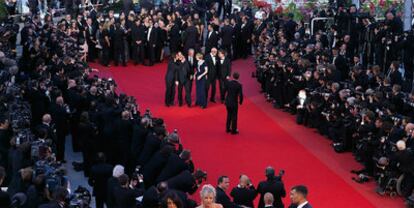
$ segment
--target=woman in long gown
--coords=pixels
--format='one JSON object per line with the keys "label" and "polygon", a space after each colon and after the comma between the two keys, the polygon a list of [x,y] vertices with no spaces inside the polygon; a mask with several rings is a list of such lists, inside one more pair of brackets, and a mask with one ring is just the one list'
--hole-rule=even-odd
{"label": "woman in long gown", "polygon": [[196,60],[198,61],[195,75],[196,81],[196,105],[200,106],[203,109],[207,107],[206,85],[206,84],[208,69],[208,68],[206,64],[203,59],[203,55],[199,52],[196,56]]}

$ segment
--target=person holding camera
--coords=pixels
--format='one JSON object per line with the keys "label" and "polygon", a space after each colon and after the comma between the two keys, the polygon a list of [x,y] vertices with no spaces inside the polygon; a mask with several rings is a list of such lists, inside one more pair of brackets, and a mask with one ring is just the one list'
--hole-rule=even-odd
{"label": "person holding camera", "polygon": [[275,171],[273,167],[269,166],[270,167],[267,167],[265,171],[266,177],[267,179],[265,181],[261,181],[257,187],[257,191],[260,196],[258,208],[264,208],[264,197],[266,193],[270,193],[273,195],[274,199],[273,206],[276,208],[283,208],[284,206],[283,201],[282,203],[282,198],[286,197],[286,191],[283,183],[281,178],[284,172],[282,170],[280,175],[279,176],[275,176]]}
{"label": "person holding camera", "polygon": [[254,206],[254,201],[257,195],[257,192],[254,186],[246,175],[241,175],[239,179],[239,184],[231,190],[230,196],[232,196],[234,201],[237,205],[241,205],[247,207],[253,208]]}

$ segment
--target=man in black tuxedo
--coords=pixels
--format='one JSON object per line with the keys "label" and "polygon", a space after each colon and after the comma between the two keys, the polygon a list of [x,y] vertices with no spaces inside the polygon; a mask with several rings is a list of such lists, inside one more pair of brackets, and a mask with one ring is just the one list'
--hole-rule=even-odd
{"label": "man in black tuxedo", "polygon": [[88,61],[89,61],[93,62],[97,57],[97,50],[96,46],[97,44],[96,37],[96,33],[97,29],[96,24],[94,24],[93,20],[91,17],[87,17],[89,18],[86,21],[85,30],[86,40],[88,47]]}
{"label": "man in black tuxedo", "polygon": [[156,52],[157,38],[158,40],[157,34],[157,30],[153,27],[153,23],[151,19],[148,22],[147,30],[146,32],[147,46],[147,50],[149,62],[148,66],[152,66],[156,60]]}
{"label": "man in black tuxedo", "polygon": [[220,95],[221,103],[224,103],[226,90],[226,82],[230,79],[231,73],[231,63],[229,58],[227,56],[226,58],[226,53],[224,50],[220,50],[218,54],[219,59],[218,70],[219,81],[220,91]]}
{"label": "man in black tuxedo", "polygon": [[133,189],[129,187],[129,178],[126,174],[122,174],[119,178],[120,187],[117,188],[114,193],[115,203],[115,207],[118,208],[135,208],[136,206],[136,199],[139,195],[143,194],[143,191],[138,189]]}
{"label": "man in black tuxedo", "polygon": [[176,53],[180,50],[181,42],[181,35],[180,26],[177,24],[173,22],[172,22],[167,26],[169,29],[169,35],[170,41],[169,39],[170,47],[170,52],[172,53]]}
{"label": "man in black tuxedo", "polygon": [[226,91],[225,103],[227,111],[227,115],[226,130],[227,133],[236,134],[238,134],[237,123],[238,105],[243,103],[243,98],[242,85],[239,83],[238,78],[239,80],[239,75],[236,71],[234,74],[233,72],[233,80],[227,82]]}
{"label": "man in black tuxedo", "polygon": [[260,195],[259,205],[258,208],[264,208],[264,197],[266,193],[270,193],[273,195],[274,199],[273,206],[277,208],[283,208],[284,206],[283,202],[282,201],[282,197],[286,197],[286,193],[283,182],[282,182],[280,177],[276,177],[274,169],[271,167],[267,167],[266,170],[266,174],[267,180],[260,182],[258,186],[257,190]]}
{"label": "man in black tuxedo", "polygon": [[63,161],[65,160],[64,156],[65,148],[65,138],[68,133],[69,133],[69,115],[70,111],[68,107],[64,102],[63,97],[60,96],[56,98],[56,102],[51,105],[50,113],[51,111],[52,120],[54,121],[56,129],[56,151],[57,149],[56,155],[56,159],[59,161]]}
{"label": "man in black tuxedo", "polygon": [[216,190],[216,201],[217,203],[222,205],[223,207],[224,208],[240,208],[243,206],[238,206],[238,205],[231,201],[230,197],[226,194],[226,190],[228,189],[230,185],[230,181],[228,177],[226,176],[220,176],[218,179],[218,184]]}
{"label": "man in black tuxedo", "polygon": [[191,105],[191,92],[184,86],[187,86],[187,82],[191,82],[191,81],[188,76],[188,75],[190,72],[190,67],[188,63],[185,58],[181,52],[177,53],[178,59],[177,77],[178,83],[179,81],[178,88],[178,96],[179,106],[182,106],[183,104],[183,88],[185,89],[185,93],[186,93],[185,97],[186,99],[187,105]]}
{"label": "man in black tuxedo", "polygon": [[108,180],[112,175],[113,166],[107,163],[106,164],[106,159],[103,153],[98,153],[98,159],[96,164],[91,167],[90,172],[89,184],[93,187],[93,194],[95,197],[96,203],[96,207],[99,208],[103,208],[106,202],[107,188],[107,184]]}
{"label": "man in black tuxedo", "polygon": [[230,21],[229,19],[225,19],[224,21],[224,25],[221,29],[221,33],[220,34],[222,42],[221,43],[221,49],[225,50],[230,58],[232,58],[232,45],[234,32],[234,28],[230,25]]}
{"label": "man in black tuxedo", "polygon": [[208,27],[208,31],[206,39],[205,48],[205,54],[210,53],[210,52],[212,48],[216,48],[218,47],[218,43],[219,37],[217,33],[214,29],[212,24],[209,24]]}
{"label": "man in black tuxedo", "polygon": [[165,101],[165,105],[168,107],[174,104],[175,92],[175,85],[179,84],[178,83],[177,71],[179,70],[179,66],[177,65],[178,55],[173,53],[172,55],[171,53],[171,58],[169,61],[167,68],[167,72],[165,77],[166,85]]}
{"label": "man in black tuxedo", "polygon": [[120,24],[121,23],[117,22],[115,24],[115,28],[113,38],[114,54],[114,58],[115,66],[118,66],[119,60],[121,60],[121,64],[124,66],[126,66],[126,57],[124,43],[124,39],[126,31]]}
{"label": "man in black tuxedo", "polygon": [[131,35],[133,51],[132,55],[134,60],[134,65],[140,64],[145,62],[145,51],[146,35],[145,28],[146,27],[141,24],[141,19],[137,18],[133,27],[132,26]]}
{"label": "man in black tuxedo", "polygon": [[299,186],[294,186],[291,190],[290,196],[292,203],[289,207],[290,208],[312,208],[312,207],[307,200],[308,191],[307,187],[302,185],[297,185]]}
{"label": "man in black tuxedo", "polygon": [[197,42],[198,38],[198,31],[191,20],[188,20],[187,23],[187,27],[185,30],[183,37],[183,51],[186,52],[190,49],[195,49],[196,47]]}
{"label": "man in black tuxedo", "polygon": [[218,64],[217,55],[217,50],[216,48],[212,48],[210,53],[205,57],[205,61],[207,65],[208,69],[207,80],[206,92],[206,96],[208,97],[208,93],[211,87],[211,92],[210,101],[214,103],[215,103],[216,86],[217,76],[217,68]]}
{"label": "man in black tuxedo", "polygon": [[197,63],[196,59],[195,58],[195,50],[193,49],[189,49],[187,54],[187,61],[186,63],[188,64],[189,68],[187,76],[187,81],[185,85],[186,98],[186,102],[189,108],[190,107],[191,107],[192,102],[191,97],[193,82],[194,78],[194,74]]}

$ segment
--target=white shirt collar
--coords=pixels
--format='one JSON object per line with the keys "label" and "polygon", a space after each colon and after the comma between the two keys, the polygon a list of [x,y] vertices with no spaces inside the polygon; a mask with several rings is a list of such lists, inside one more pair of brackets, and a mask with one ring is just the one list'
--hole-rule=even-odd
{"label": "white shirt collar", "polygon": [[303,208],[307,203],[308,205],[308,201],[303,202],[302,204],[298,205],[298,207],[296,208]]}

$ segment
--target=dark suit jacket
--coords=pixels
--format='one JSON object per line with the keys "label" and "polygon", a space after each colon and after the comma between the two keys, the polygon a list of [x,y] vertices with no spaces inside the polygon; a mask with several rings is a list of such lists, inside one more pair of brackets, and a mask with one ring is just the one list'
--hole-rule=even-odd
{"label": "dark suit jacket", "polygon": [[0,207],[9,207],[9,206],[11,202],[11,200],[9,194],[6,192],[4,192],[0,190]]}
{"label": "dark suit jacket", "polygon": [[189,78],[190,70],[191,72],[190,67],[187,61],[183,62],[185,63],[181,63],[178,65],[177,74],[178,80],[180,83],[181,84],[185,84]]}
{"label": "dark suit jacket", "polygon": [[232,44],[233,34],[234,36],[234,31],[233,27],[229,25],[226,25],[222,27],[220,35],[221,35],[222,43],[220,43],[224,46],[228,46]]}
{"label": "dark suit jacket", "polygon": [[64,207],[60,205],[55,201],[45,204],[39,206],[39,208],[62,208]]}
{"label": "dark suit jacket", "polygon": [[226,57],[223,61],[223,64],[221,64],[221,60],[220,59],[218,63],[219,65],[218,64],[219,71],[219,78],[223,80],[224,80],[228,77],[226,76],[231,76],[231,64],[230,59]]}
{"label": "dark suit jacket", "polygon": [[227,196],[227,195],[224,190],[223,190],[219,187],[217,187],[216,190],[216,203],[220,204],[224,207],[222,208],[239,208],[241,207],[231,201],[229,196]]}
{"label": "dark suit jacket", "polygon": [[[302,207],[304,208],[312,208],[312,207],[308,202],[307,204]],[[292,204],[288,207],[291,208],[296,208],[299,206],[295,204]]]}
{"label": "dark suit jacket", "polygon": [[207,77],[208,80],[215,80],[217,77],[217,67],[219,63],[217,62],[219,61],[217,57],[216,56],[216,61],[214,65],[214,63],[210,53],[205,56],[205,62],[208,68],[208,72]]}
{"label": "dark suit jacket", "polygon": [[65,107],[57,105],[58,104],[52,104],[51,107],[50,111],[52,119],[55,124],[56,129],[58,132],[58,133],[66,135],[68,133],[69,129],[69,116],[65,108]]}
{"label": "dark suit jacket", "polygon": [[[149,40],[147,36],[146,37],[147,42],[148,41],[149,46],[151,46],[152,48],[152,46],[157,44],[158,35],[157,30],[155,27],[152,27],[150,34]],[[146,32],[146,35],[147,35],[148,35],[149,29],[149,27]]]}
{"label": "dark suit jacket", "polygon": [[167,180],[168,185],[169,189],[174,189],[182,191],[187,193],[192,194],[197,190],[196,182],[190,171],[186,170],[179,174]]}
{"label": "dark suit jacket", "polygon": [[283,208],[284,206],[283,202],[282,201],[282,197],[286,197],[286,192],[283,183],[277,180],[267,180],[259,183],[257,190],[260,195],[259,206],[257,207],[262,208],[264,208],[264,195],[268,192],[272,193],[274,197],[274,201],[273,205],[278,208]]}
{"label": "dark suit jacket", "polygon": [[116,208],[136,208],[136,200],[135,200],[139,195],[138,191],[136,190],[128,188],[120,187],[116,189],[114,195]]}
{"label": "dark suit jacket", "polygon": [[90,170],[90,174],[89,183],[93,188],[93,192],[94,196],[98,195],[104,197],[105,201],[108,189],[107,191],[107,186],[108,180],[112,175],[113,166],[109,164],[103,163],[99,163],[94,165],[93,165]]}
{"label": "dark suit jacket", "polygon": [[177,175],[183,171],[188,169],[188,166],[183,159],[182,159],[176,154],[171,154],[169,157],[165,166],[162,170],[157,179],[157,182],[161,182],[166,180]]}
{"label": "dark suit jacket", "polygon": [[118,179],[114,177],[112,177],[108,179],[107,184],[107,203],[108,207],[112,208],[115,207],[115,195],[116,189],[120,188],[120,185]]}
{"label": "dark suit jacket", "polygon": [[232,80],[233,81],[228,81],[226,85],[226,92],[227,94],[225,99],[225,103],[227,107],[237,107],[239,103],[242,104],[243,102],[243,97],[242,86],[238,81]]}
{"label": "dark suit jacket", "polygon": [[213,49],[211,48],[216,47],[217,49],[219,37],[216,31],[213,30],[211,33],[210,37],[208,36],[210,32],[207,33],[206,43],[205,45],[206,49],[206,53],[210,52],[207,50]]}
{"label": "dark suit jacket", "polygon": [[183,37],[184,47],[185,49],[194,48],[195,48],[197,42],[198,32],[196,27],[194,26],[189,26],[191,27],[187,27],[187,29],[186,29]]}
{"label": "dark suit jacket", "polygon": [[149,161],[149,160],[155,152],[159,150],[161,143],[160,139],[154,134],[149,134],[146,139],[143,150],[140,155],[138,161],[138,163],[142,165]]}
{"label": "dark suit jacket", "polygon": [[145,185],[147,188],[153,185],[155,185],[155,182],[157,178],[165,166],[167,162],[168,158],[168,155],[164,154],[160,151],[157,151],[151,158],[143,167],[143,173]]}
{"label": "dark suit jacket", "polygon": [[167,84],[172,84],[176,79],[177,81],[177,74],[178,66],[176,62],[172,59],[168,61],[167,72],[165,78]]}
{"label": "dark suit jacket", "polygon": [[254,186],[251,186],[246,188],[234,187],[232,190],[230,194],[233,198],[234,203],[238,204],[239,205],[243,205],[249,207],[254,207],[254,203],[253,202],[257,195],[257,192]]}

